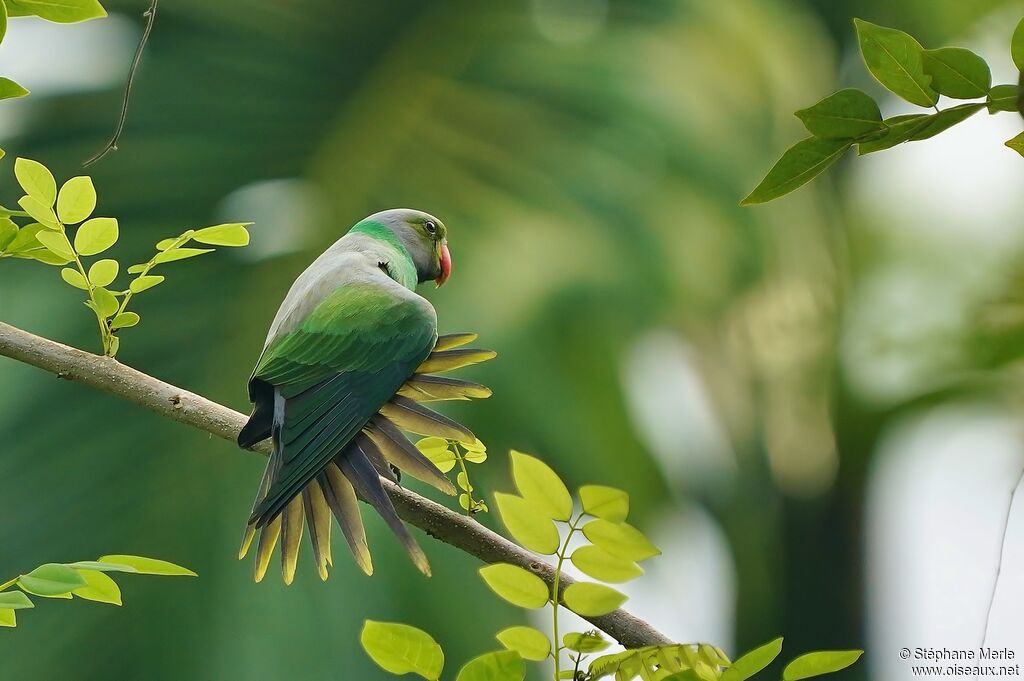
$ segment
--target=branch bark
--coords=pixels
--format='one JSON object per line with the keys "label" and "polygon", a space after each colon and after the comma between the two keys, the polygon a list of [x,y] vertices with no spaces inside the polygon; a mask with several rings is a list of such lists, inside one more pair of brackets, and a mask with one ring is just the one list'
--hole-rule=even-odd
{"label": "branch bark", "polygon": [[[233,442],[247,418],[241,413],[138,371],[111,358],[91,354],[32,334],[0,321],[0,354],[47,371],[60,378],[74,381],[121,398],[171,419]],[[389,481],[381,479],[400,517],[436,539],[470,554],[487,563],[505,562],[520,566],[538,575],[550,586],[554,578],[554,569],[540,557],[527,551],[471,519]],[[646,622],[620,608],[608,615],[585,618],[627,648],[669,644],[670,640]],[[265,455],[269,453],[269,442],[263,442],[254,449]],[[561,589],[568,587],[574,580],[562,574]]]}

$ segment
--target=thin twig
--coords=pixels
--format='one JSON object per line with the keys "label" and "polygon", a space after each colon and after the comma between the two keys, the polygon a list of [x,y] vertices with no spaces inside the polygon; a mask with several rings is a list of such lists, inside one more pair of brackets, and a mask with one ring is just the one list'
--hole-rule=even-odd
{"label": "thin twig", "polygon": [[146,18],[146,23],[139,43],[136,50],[127,78],[121,109],[113,135],[104,147],[95,155],[83,163],[83,167],[88,167],[102,159],[109,153],[118,149],[117,145],[126,123],[129,102],[137,70],[140,64],[144,49],[152,31],[156,15],[158,0],[151,0],[151,4],[142,16]]}
{"label": "thin twig", "polygon": [[[121,398],[171,419],[233,442],[247,419],[245,415],[200,396],[154,378],[125,365],[112,358],[95,355],[40,337],[4,323],[0,322],[0,354],[47,371],[60,378],[74,381]],[[382,482],[400,517],[435,538],[488,563],[510,563],[528,570],[542,578],[550,587],[555,581],[555,569],[544,560],[493,532],[476,521],[382,478]],[[624,610],[620,609],[606,615],[585,618],[627,648],[670,644],[669,640],[649,624]],[[560,575],[559,594],[574,581],[566,575]],[[254,450],[267,455],[268,441],[256,446]]]}
{"label": "thin twig", "polygon": [[1015,497],[1017,491],[1024,479],[1024,467],[1018,476],[1015,484],[1010,493],[1001,538],[999,554],[994,580],[985,619],[982,641],[980,646],[984,647],[988,637],[990,621],[994,605],[1005,552],[1008,529]]}

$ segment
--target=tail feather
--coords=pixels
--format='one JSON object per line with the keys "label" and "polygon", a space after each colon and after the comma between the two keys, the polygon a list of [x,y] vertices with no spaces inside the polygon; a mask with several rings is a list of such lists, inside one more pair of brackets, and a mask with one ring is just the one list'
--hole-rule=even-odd
{"label": "tail feather", "polygon": [[[427,558],[399,517],[379,478],[398,481],[392,466],[450,495],[457,491],[448,479],[410,443],[402,431],[471,443],[477,440],[471,431],[455,421],[419,404],[419,402],[487,398],[492,392],[481,384],[433,375],[429,372],[445,372],[494,358],[495,352],[461,347],[477,338],[472,332],[439,336],[431,354],[393,397],[311,482],[274,515],[253,516],[281,471],[281,451],[275,451],[267,464],[239,550],[239,558],[245,557],[259,533],[256,552],[255,579],[260,582],[266,574],[274,549],[281,540],[282,577],[287,585],[294,579],[304,526],[308,526],[315,563],[321,579],[327,580],[331,559],[331,514],[336,519],[357,564],[368,576],[374,572],[358,502],[360,496],[380,514],[406,550],[415,565],[426,575],[431,574]],[[255,380],[250,386],[250,396],[257,406],[239,437],[240,446],[248,447],[271,435],[274,387]],[[275,449],[282,448],[275,435]]]}
{"label": "tail feather", "polygon": [[378,512],[403,545],[416,567],[425,575],[430,576],[430,567],[425,555],[399,517],[381,484],[380,479],[358,445],[351,444],[335,460],[342,472],[362,498]]}

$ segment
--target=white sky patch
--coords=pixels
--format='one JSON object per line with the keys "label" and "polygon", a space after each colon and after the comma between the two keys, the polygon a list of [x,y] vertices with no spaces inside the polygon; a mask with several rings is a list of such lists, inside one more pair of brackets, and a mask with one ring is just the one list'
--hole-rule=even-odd
{"label": "white sky patch", "polygon": [[7,33],[0,47],[0,60],[3,64],[3,75],[14,80],[31,91],[30,97],[16,100],[6,100],[0,110],[0,139],[16,133],[31,114],[31,107],[38,98],[65,93],[105,89],[124,82],[139,35],[139,26],[121,15],[112,15],[106,18],[75,24],[55,24],[33,17],[12,18],[9,22]]}
{"label": "white sky patch", "polygon": [[636,433],[655,456],[667,478],[677,485],[690,484],[700,485],[717,480],[735,468],[735,456],[698,371],[694,351],[682,338],[670,331],[654,331],[635,340],[623,361],[621,373],[627,406]]}
{"label": "white sky patch", "polygon": [[[1024,467],[1024,426],[1016,419],[983,407],[957,406],[943,408],[897,425],[883,438],[870,482],[866,518],[869,657],[873,678],[901,681],[917,679],[898,653],[901,648],[975,649],[981,645],[986,614],[995,576],[1010,491]],[[1007,545],[987,645],[1011,647],[1019,658],[1024,652],[1024,613],[1019,606],[1024,597],[1024,494],[1020,492],[1009,521]]]}

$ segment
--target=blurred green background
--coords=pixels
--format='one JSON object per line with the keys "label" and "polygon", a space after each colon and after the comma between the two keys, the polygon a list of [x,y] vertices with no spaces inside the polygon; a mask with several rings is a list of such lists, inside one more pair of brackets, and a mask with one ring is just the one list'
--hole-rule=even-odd
{"label": "blurred green background", "polygon": [[[790,656],[807,649],[868,647],[868,660],[843,678],[903,678],[896,648],[947,642],[976,645],[994,571],[1005,500],[1020,462],[1013,377],[1021,343],[1022,161],[1000,145],[1021,126],[1007,113],[919,146],[850,162],[784,200],[751,210],[737,205],[784,148],[802,136],[793,112],[846,85],[882,94],[858,61],[851,17],[904,28],[930,47],[958,42],[1003,65],[1021,3],[947,0],[532,0],[528,1],[164,0],[140,71],[120,149],[90,170],[100,194],[99,212],[120,218],[122,261],[140,261],[162,237],[223,220],[255,220],[251,247],[167,267],[168,283],[140,300],[141,326],[123,332],[122,362],[244,411],[245,383],[277,306],[294,277],[353,222],[380,209],[409,205],[439,215],[449,227],[455,272],[446,288],[429,292],[444,331],[476,330],[500,358],[466,373],[494,388],[492,400],[450,408],[490,446],[477,486],[487,492],[510,488],[506,453],[510,446],[542,456],[572,484],[609,482],[631,491],[634,520],[666,549],[632,593],[632,608],[678,640],[710,640],[735,653],[782,634]],[[121,580],[126,606],[45,602],[0,636],[0,679],[384,679],[357,646],[363,618],[404,621],[426,628],[446,647],[449,674],[468,657],[495,648],[494,632],[524,617],[486,592],[469,557],[419,535],[435,570],[430,581],[418,574],[377,519],[368,521],[378,574],[365,579],[336,545],[336,569],[321,585],[305,547],[296,584],[286,589],[274,573],[259,586],[235,553],[263,460],[126,404],[6,360],[0,366],[0,580],[40,564],[123,552],[166,558],[197,570],[199,580]],[[68,178],[103,144],[112,128],[145,3],[110,0],[111,18],[69,27],[16,19],[0,52],[2,70],[34,91],[25,101],[0,103],[0,146],[6,149],[0,200],[14,198],[9,159],[30,156]],[[25,260],[0,265],[0,320],[67,343],[97,351],[94,323],[53,269]],[[1010,591],[1001,591],[994,622],[996,638],[1024,640]],[[949,447],[944,478],[932,480],[929,443]],[[920,465],[878,463],[921,451]],[[982,440],[962,440],[964,418]],[[961,548],[947,555],[933,553],[950,540]],[[962,476],[989,470],[973,488]]]}

